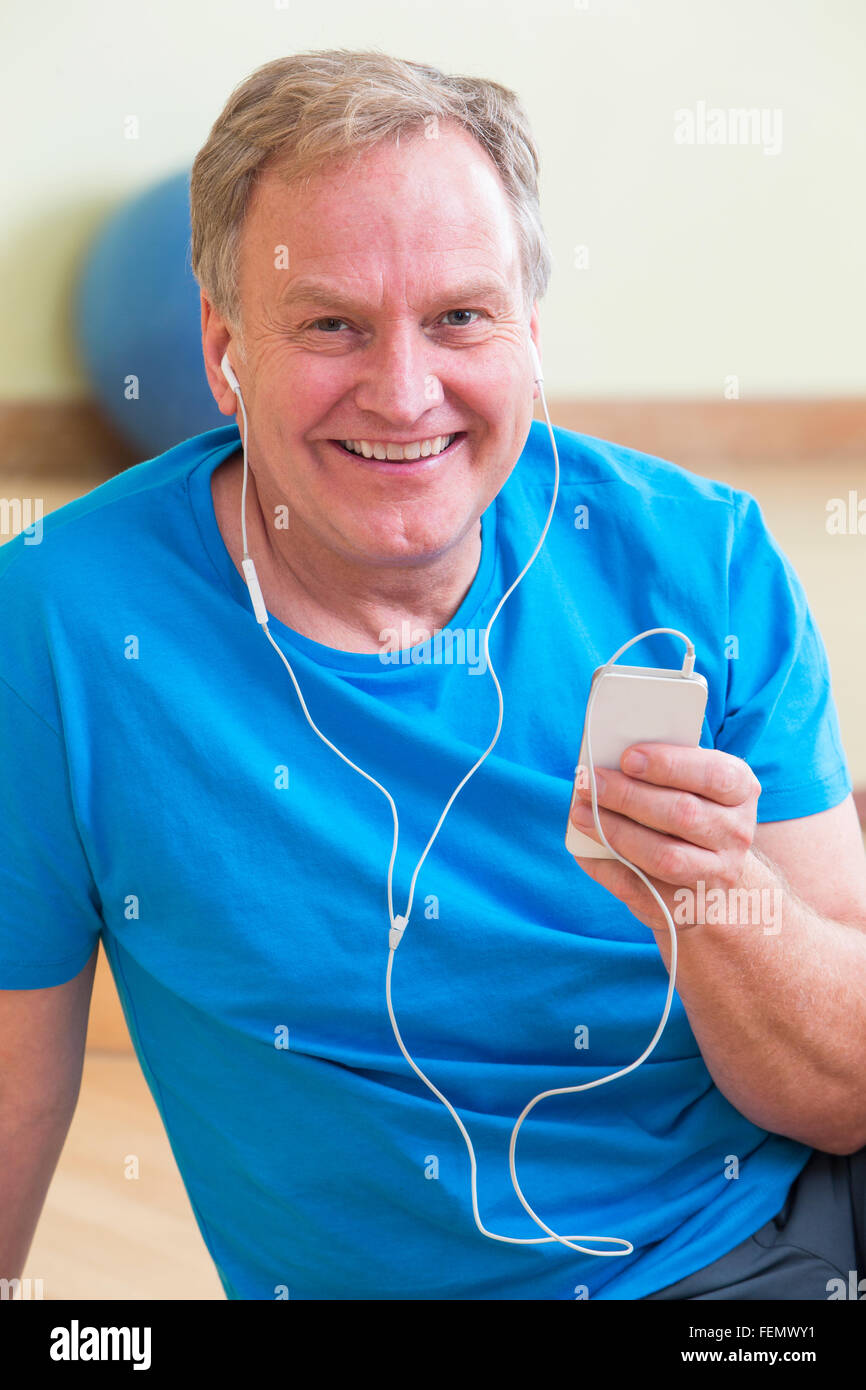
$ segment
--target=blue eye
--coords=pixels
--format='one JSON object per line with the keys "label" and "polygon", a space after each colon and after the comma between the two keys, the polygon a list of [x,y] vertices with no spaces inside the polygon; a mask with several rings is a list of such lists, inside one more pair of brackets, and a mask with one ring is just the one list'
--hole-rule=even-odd
{"label": "blue eye", "polygon": [[[312,322],[311,328],[336,336],[333,330],[336,325],[348,326],[346,321],[335,316],[326,316]],[[441,318],[446,319],[453,315],[474,315],[476,320],[482,311],[460,308],[446,312]],[[445,324],[451,327],[471,326],[473,319],[465,318],[462,322],[455,324]],[[322,324],[329,327],[322,328]]]}
{"label": "blue eye", "polygon": [[[478,314],[480,311],[467,309],[454,309],[456,310],[447,311],[443,317],[447,318],[449,314]],[[449,325],[452,326],[465,326],[461,324],[456,325]]]}

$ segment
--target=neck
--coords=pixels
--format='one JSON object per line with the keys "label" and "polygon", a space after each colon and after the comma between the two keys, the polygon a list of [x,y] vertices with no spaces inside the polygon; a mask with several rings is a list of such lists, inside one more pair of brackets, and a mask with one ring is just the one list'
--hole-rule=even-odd
{"label": "neck", "polygon": [[[463,601],[475,577],[481,557],[481,524],[477,518],[447,552],[433,559],[383,565],[365,563],[323,547],[293,513],[290,530],[281,532],[268,525],[252,472],[247,483],[247,538],[269,613],[310,640],[348,652],[372,653],[419,644],[447,625]],[[235,458],[213,470],[211,487],[216,519],[227,548],[241,576],[243,549],[240,514],[243,474],[242,458]]]}

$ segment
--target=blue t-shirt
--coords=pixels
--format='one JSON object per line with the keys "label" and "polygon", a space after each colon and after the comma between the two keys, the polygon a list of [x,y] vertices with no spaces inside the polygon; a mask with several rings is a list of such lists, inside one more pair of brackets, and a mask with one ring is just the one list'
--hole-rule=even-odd
{"label": "blue t-shirt", "polygon": [[[507,1246],[480,1235],[471,1216],[468,1152],[452,1118],[410,1070],[395,1043],[384,1002],[389,929],[385,883],[394,827],[387,799],[312,733],[283,663],[265,639],[215,521],[209,476],[240,447],[235,425],[207,432],[127,471],[45,518],[41,544],[21,534],[0,550],[0,986],[15,989],[59,985],[80,972],[101,934],[140,1063],[164,1122],[196,1219],[230,1299],[575,1299],[637,1299],[717,1259],[775,1214],[811,1150],[750,1124],[713,1084],[677,995],[661,1041],[644,1065],[615,1083],[539,1103],[519,1132],[516,1169],[527,1200],[555,1231],[625,1237],[634,1254],[598,1259],[555,1244]],[[476,1147],[480,1217],[497,1234],[541,1237],[510,1186],[507,1145],[515,1119],[533,1095],[612,1072],[638,1058],[657,1028],[669,979],[653,935],[573,861],[563,842],[591,672],[635,633],[666,625],[690,635],[710,692],[702,742],[746,758],[762,784],[758,821],[803,817],[837,805],[851,789],[823,646],[798,579],[749,495],[617,444],[557,429],[562,489],[544,548],[494,624],[489,647],[506,702],[500,742],[457,798],[420,872],[411,920],[393,963],[395,1015],[410,1054],[459,1111]],[[546,425],[535,421],[513,473],[483,515],[481,565],[445,633],[395,659],[331,649],[271,620],[318,728],[394,795],[400,824],[393,907],[404,911],[411,874],[451,792],[491,741],[499,707],[478,641],[499,599],[534,550],[552,497],[553,465]],[[628,651],[626,663],[680,667],[685,648],[674,636],[654,636]]]}

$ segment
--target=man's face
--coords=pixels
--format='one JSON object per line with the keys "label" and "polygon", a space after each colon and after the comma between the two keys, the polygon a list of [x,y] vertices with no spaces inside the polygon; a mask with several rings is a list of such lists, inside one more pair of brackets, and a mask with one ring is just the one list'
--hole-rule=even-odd
{"label": "man's face", "polygon": [[[253,196],[243,230],[239,284],[247,361],[228,351],[243,391],[250,431],[249,452],[261,499],[289,505],[290,528],[303,527],[310,541],[357,563],[423,563],[444,554],[477,528],[477,518],[501,488],[522,450],[530,427],[534,394],[516,231],[496,168],[481,147],[457,126],[440,127],[438,137],[403,139],[364,152],[356,165],[331,164],[304,189],[287,188],[272,171],[264,174]],[[388,444],[409,445],[453,435],[457,437],[439,456],[377,459]],[[376,445],[372,458],[346,450],[345,440]]]}

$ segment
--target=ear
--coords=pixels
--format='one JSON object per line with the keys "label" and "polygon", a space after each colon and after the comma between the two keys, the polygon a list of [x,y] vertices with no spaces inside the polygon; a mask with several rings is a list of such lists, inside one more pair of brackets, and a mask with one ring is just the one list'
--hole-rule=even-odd
{"label": "ear", "polygon": [[[542,356],[541,351],[538,305],[537,299],[534,303],[530,320],[530,336],[534,344],[540,360]],[[533,385],[533,400],[539,399],[541,390],[537,381]]]}
{"label": "ear", "polygon": [[234,390],[224,375],[221,365],[222,357],[232,344],[232,334],[226,322],[212,306],[203,291],[201,291],[201,325],[203,360],[209,386],[219,410],[225,415],[234,416],[238,410],[237,399]]}

